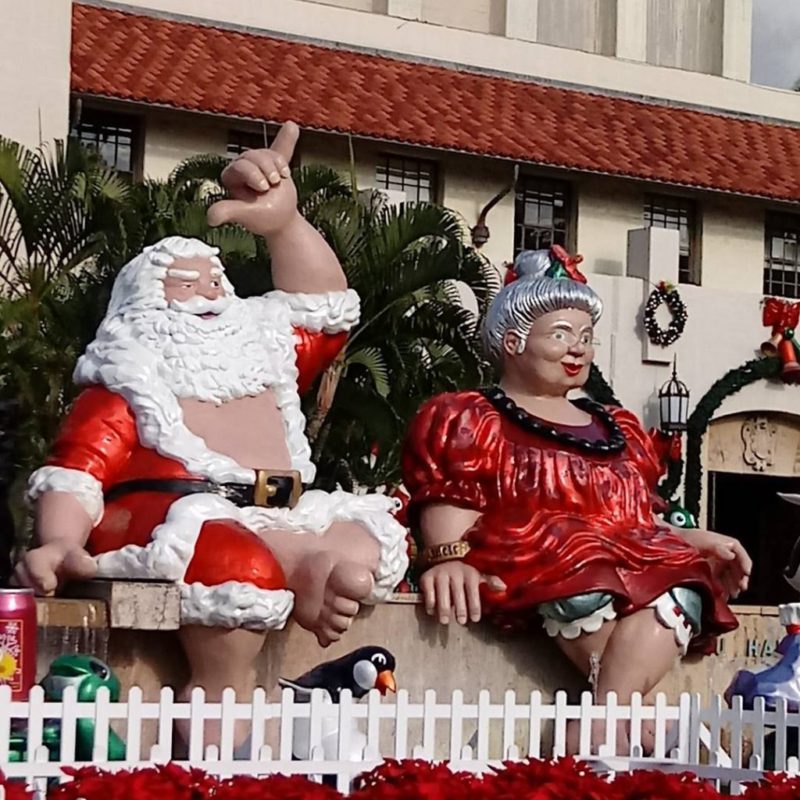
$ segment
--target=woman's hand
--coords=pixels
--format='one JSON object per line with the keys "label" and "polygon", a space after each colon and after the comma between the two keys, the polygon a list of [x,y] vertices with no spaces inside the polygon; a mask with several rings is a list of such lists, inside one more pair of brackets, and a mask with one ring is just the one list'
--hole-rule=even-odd
{"label": "woman's hand", "polygon": [[697,529],[681,529],[680,534],[705,557],[710,561],[716,578],[723,586],[728,595],[734,598],[747,589],[752,568],[752,561],[742,545],[738,540],[732,537],[709,531]]}
{"label": "woman's hand", "polygon": [[480,585],[484,583],[493,591],[503,591],[506,587],[505,582],[494,576],[484,576],[475,568],[460,560],[454,560],[435,565],[427,569],[420,578],[420,586],[424,599],[426,612],[430,615],[436,615],[442,624],[449,624],[451,613],[454,609],[456,621],[464,626],[469,621],[478,622],[481,617]]}

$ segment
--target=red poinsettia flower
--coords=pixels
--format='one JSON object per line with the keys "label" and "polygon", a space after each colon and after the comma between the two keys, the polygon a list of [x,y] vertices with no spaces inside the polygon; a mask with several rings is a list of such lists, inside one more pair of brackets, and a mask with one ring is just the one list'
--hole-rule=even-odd
{"label": "red poinsettia flower", "polygon": [[482,786],[481,779],[470,773],[459,773],[451,771],[447,765],[419,760],[388,761],[360,778],[358,782],[359,789],[349,796],[352,800],[478,800],[487,796],[481,793]]}
{"label": "red poinsettia flower", "polygon": [[796,800],[800,795],[800,777],[790,777],[782,773],[772,773],[765,776],[762,781],[748,785],[745,796],[749,800]]}
{"label": "red poinsettia flower", "polygon": [[628,774],[618,774],[613,781],[614,795],[619,800],[672,800],[676,798],[683,800],[717,800],[722,797],[710,782],[702,780],[691,772],[665,774],[656,770],[639,770]]}
{"label": "red poinsettia flower", "polygon": [[0,785],[5,791],[5,796],[6,800],[33,800],[34,796],[32,792],[27,789],[24,783],[17,781],[7,779],[4,774],[0,770]]}

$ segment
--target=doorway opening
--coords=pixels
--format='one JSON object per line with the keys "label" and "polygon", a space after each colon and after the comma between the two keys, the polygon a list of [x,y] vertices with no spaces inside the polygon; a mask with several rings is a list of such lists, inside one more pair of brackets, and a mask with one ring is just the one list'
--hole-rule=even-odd
{"label": "doorway opening", "polygon": [[779,492],[800,494],[800,477],[782,477],[719,472],[709,472],[708,529],[738,538],[754,561],[749,589],[737,598],[735,604],[758,605],[776,605],[800,600],[796,591],[783,579],[783,571],[788,563],[792,547],[800,535],[800,507],[779,498]]}

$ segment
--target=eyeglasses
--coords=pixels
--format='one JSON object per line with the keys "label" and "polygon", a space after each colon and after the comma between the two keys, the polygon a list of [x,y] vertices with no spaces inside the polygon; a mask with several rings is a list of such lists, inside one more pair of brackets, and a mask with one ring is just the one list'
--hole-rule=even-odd
{"label": "eyeglasses", "polygon": [[564,346],[569,349],[574,347],[580,344],[585,347],[597,347],[600,343],[594,336],[592,331],[585,331],[581,333],[576,333],[561,329],[557,329],[546,334],[546,339]]}

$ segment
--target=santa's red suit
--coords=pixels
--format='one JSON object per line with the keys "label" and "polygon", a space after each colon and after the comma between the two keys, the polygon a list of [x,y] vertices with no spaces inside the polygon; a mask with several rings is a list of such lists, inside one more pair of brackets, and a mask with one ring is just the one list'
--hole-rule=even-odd
{"label": "santa's red suit", "polygon": [[[391,497],[334,492],[306,491],[295,507],[240,507],[216,493],[172,494],[161,491],[136,491],[104,502],[104,495],[116,486],[138,480],[204,479],[219,483],[254,483],[255,472],[212,450],[185,427],[176,396],[156,375],[128,356],[93,363],[88,354],[75,372],[79,381],[88,383],[64,422],[47,464],[31,476],[29,494],[34,500],[46,491],[70,491],[81,503],[94,523],[86,548],[97,560],[100,577],[174,580],[182,590],[182,623],[263,629],[283,627],[294,603],[280,565],[255,531],[268,528],[321,533],[336,521],[356,521],[376,538],[381,550],[371,603],[384,599],[401,579],[406,570],[405,529],[392,517],[397,505]],[[315,477],[298,397],[335,358],[358,314],[358,296],[352,291],[313,295],[278,292],[243,302],[263,319],[272,359],[271,389],[282,415],[292,466],[307,484]]]}

